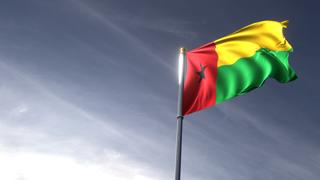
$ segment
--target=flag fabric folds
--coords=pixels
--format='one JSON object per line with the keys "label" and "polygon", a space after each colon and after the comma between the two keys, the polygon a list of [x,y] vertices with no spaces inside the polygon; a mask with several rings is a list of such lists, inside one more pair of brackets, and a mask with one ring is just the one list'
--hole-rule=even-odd
{"label": "flag fabric folds", "polygon": [[288,62],[289,53],[293,51],[292,47],[283,34],[283,28],[287,28],[288,21],[281,22],[271,21],[262,21],[247,26],[231,34],[200,47],[187,52],[186,54],[187,60],[187,70],[185,75],[185,79],[183,99],[183,116],[215,105],[223,102],[236,96],[244,94],[254,89],[262,86],[267,79],[271,77],[282,83],[287,83],[297,78],[295,72],[290,66]]}

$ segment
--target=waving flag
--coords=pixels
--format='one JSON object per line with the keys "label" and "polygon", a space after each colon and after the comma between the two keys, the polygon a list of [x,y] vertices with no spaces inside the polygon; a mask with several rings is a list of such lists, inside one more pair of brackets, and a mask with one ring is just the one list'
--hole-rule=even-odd
{"label": "waving flag", "polygon": [[288,21],[281,22],[271,21],[261,21],[245,27],[229,35],[190,51],[186,53],[187,59],[187,68],[183,93],[183,102],[182,113],[185,115],[210,107],[223,102],[236,96],[244,94],[256,88],[261,87],[268,78],[271,77],[282,83],[287,83],[297,78],[295,72],[290,66],[288,62],[289,53],[293,51],[292,47],[283,35],[283,28],[287,28]]}

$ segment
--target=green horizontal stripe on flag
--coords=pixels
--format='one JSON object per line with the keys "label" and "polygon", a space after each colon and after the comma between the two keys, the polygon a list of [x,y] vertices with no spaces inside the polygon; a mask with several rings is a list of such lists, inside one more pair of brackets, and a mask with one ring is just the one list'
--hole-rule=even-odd
{"label": "green horizontal stripe on flag", "polygon": [[264,48],[259,50],[251,57],[241,58],[235,63],[231,65],[226,65],[218,67],[218,72],[216,84],[216,104],[218,104],[233,97],[244,94],[256,88],[261,87],[268,78],[271,77],[282,83],[286,83],[291,81],[297,78],[297,77],[294,71],[290,66],[288,62],[289,53],[292,52],[292,48],[288,51],[272,51]]}

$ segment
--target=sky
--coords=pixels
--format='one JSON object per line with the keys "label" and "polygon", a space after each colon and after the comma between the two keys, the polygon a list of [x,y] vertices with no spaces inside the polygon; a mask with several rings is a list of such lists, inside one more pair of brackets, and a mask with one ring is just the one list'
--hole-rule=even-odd
{"label": "sky", "polygon": [[26,1],[12,0],[1,0],[0,6],[0,179],[9,180],[68,180],[72,179],[83,180],[173,180],[175,163],[176,114],[178,85],[177,80],[178,51],[180,47],[191,49],[226,35],[246,25],[263,20],[291,21],[284,34],[295,49],[290,58],[290,63],[297,73],[298,79],[288,84],[281,84],[271,79],[266,82],[264,86],[245,95],[237,97],[222,104],[188,116],[184,122],[182,161],[182,180],[257,180],[306,180],[317,180],[320,175],[320,114],[318,105],[320,86],[317,72],[320,65],[316,48],[319,41],[319,2],[310,0],[302,1],[276,0],[261,1],[245,0],[202,0],[196,1],[168,0],[120,0],[30,0]]}

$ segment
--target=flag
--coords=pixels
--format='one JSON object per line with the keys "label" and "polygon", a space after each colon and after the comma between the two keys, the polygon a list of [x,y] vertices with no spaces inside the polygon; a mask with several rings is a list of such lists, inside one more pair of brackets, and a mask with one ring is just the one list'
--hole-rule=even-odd
{"label": "flag", "polygon": [[254,89],[262,86],[267,79],[271,77],[282,83],[287,83],[297,78],[295,72],[291,67],[288,62],[289,53],[293,51],[292,47],[283,34],[283,28],[287,28],[288,21],[281,22],[271,21],[261,21],[247,26],[238,30],[231,34],[192,50],[186,53],[187,63],[187,69],[185,75],[185,80],[183,94],[183,116],[219,104],[236,96],[244,94]]}

